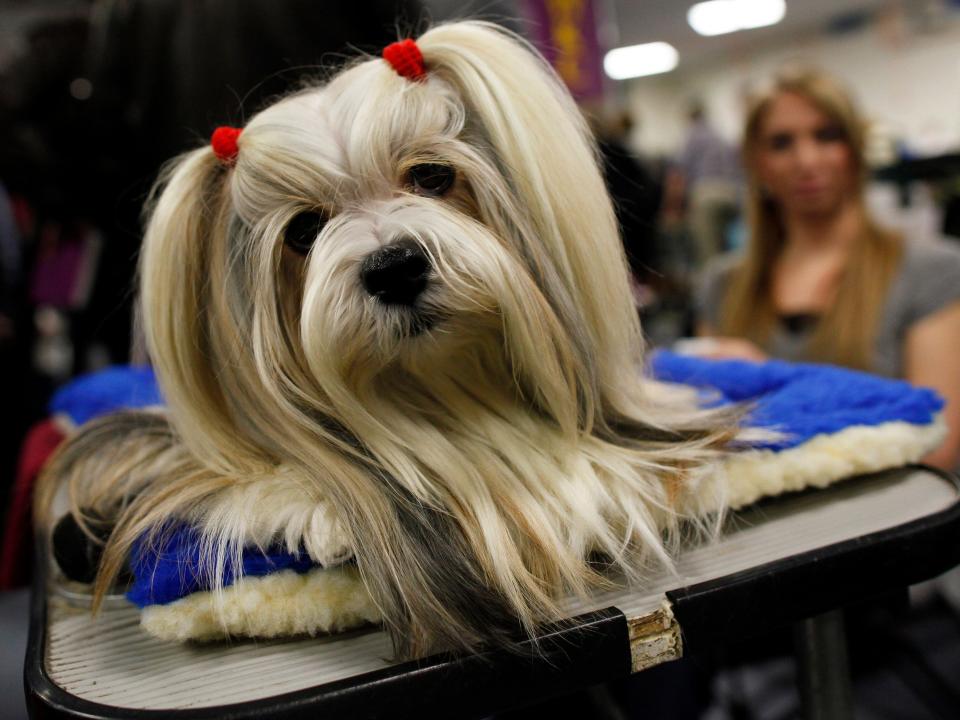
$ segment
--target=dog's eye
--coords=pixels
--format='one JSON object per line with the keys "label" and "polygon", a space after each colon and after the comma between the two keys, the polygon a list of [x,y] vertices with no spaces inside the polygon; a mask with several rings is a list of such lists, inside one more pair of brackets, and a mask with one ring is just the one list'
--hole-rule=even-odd
{"label": "dog's eye", "polygon": [[299,254],[305,256],[309,251],[329,218],[325,214],[317,211],[305,211],[296,215],[289,223],[284,232],[284,242],[290,249]]}
{"label": "dog's eye", "polygon": [[409,172],[409,179],[414,191],[421,195],[436,197],[445,194],[452,186],[456,177],[455,169],[447,165],[428,163],[413,166]]}

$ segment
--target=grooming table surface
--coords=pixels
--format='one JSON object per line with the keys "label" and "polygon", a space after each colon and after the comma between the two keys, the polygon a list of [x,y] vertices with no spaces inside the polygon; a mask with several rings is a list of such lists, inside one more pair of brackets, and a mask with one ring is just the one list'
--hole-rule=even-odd
{"label": "grooming table surface", "polygon": [[567,604],[575,623],[547,634],[546,660],[489,653],[485,659],[440,657],[392,665],[387,635],[374,629],[329,637],[203,645],[179,645],[157,641],[139,630],[137,609],[116,598],[96,617],[56,586],[35,594],[26,676],[29,703],[35,715],[79,717],[234,717],[283,716],[374,717],[381,711],[392,717],[426,716],[452,697],[478,715],[619,676],[679,657],[684,648],[762,632],[777,625],[933,576],[960,561],[960,495],[952,477],[915,467],[845,481],[831,488],[778,498],[733,515],[720,542],[686,550],[675,574],[660,576],[643,588],[612,591]]}

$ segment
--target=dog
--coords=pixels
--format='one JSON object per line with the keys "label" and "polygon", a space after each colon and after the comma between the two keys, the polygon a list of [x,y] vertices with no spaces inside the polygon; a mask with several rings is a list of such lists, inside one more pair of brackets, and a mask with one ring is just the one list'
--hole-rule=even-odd
{"label": "dog", "polygon": [[245,127],[181,157],[165,170],[152,197],[139,269],[140,305],[147,347],[167,404],[164,412],[119,413],[80,431],[51,464],[49,485],[68,484],[77,516],[108,518],[109,530],[96,584],[98,594],[108,588],[134,543],[178,517],[198,529],[217,569],[243,546],[279,543],[326,566],[352,556],[401,657],[414,657],[437,647],[509,646],[561,614],[558,599],[609,584],[610,567],[639,583],[654,566],[667,566],[683,527],[709,525],[724,485],[710,481],[737,430],[729,411],[705,411],[643,378],[644,347],[615,216],[600,172],[596,147],[573,100],[544,60],[519,37],[490,23],[462,22],[438,26],[377,56],[359,60],[326,81],[283,98],[252,117]]}

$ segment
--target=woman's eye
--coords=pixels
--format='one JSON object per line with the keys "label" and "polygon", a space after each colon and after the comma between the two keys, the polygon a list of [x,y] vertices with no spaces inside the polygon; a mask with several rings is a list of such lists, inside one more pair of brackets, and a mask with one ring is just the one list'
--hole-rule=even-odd
{"label": "woman's eye", "polygon": [[775,133],[768,138],[768,145],[771,150],[785,150],[789,148],[793,140],[792,136],[788,133]]}
{"label": "woman's eye", "polygon": [[322,230],[328,219],[327,215],[318,211],[305,211],[297,214],[287,225],[284,232],[284,243],[292,250],[301,255],[307,255]]}
{"label": "woman's eye", "polygon": [[433,197],[439,197],[446,193],[452,186],[456,178],[456,172],[453,167],[441,164],[428,163],[413,166],[409,172],[409,183],[417,194]]}

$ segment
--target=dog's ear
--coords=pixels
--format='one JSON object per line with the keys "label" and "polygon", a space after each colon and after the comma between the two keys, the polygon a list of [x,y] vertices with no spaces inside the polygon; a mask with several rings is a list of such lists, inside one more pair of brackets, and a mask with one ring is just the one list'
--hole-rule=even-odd
{"label": "dog's ear", "polygon": [[200,450],[199,443],[209,452],[235,452],[242,436],[234,427],[217,376],[217,366],[230,362],[221,356],[240,341],[230,321],[224,268],[228,267],[230,229],[237,224],[230,206],[228,175],[234,171],[220,162],[208,146],[176,158],[161,174],[147,207],[148,222],[140,258],[140,307],[148,352],[159,379],[163,394],[186,444]]}
{"label": "dog's ear", "polygon": [[629,357],[639,345],[639,332],[628,283],[628,271],[613,209],[599,166],[597,150],[586,123],[569,93],[544,59],[522,39],[495,25],[475,22],[437,26],[419,39],[429,78],[435,77],[453,87],[467,110],[468,126],[475,125],[483,143],[491,148],[528,222],[532,224],[526,243],[531,244],[536,263],[549,258],[583,316],[564,320],[582,325],[589,334],[595,357],[626,365],[632,364]]}

